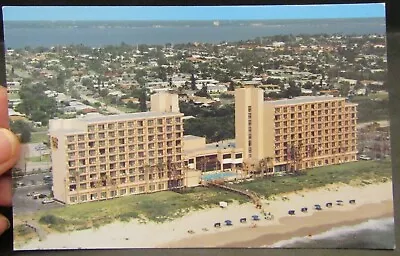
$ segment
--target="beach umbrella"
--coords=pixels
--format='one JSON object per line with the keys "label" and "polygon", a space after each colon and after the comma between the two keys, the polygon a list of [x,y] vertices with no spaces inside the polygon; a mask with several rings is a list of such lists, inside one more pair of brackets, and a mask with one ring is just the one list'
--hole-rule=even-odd
{"label": "beach umbrella", "polygon": [[225,220],[225,224],[229,226],[232,225],[232,221],[230,220]]}
{"label": "beach umbrella", "polygon": [[318,204],[314,206],[316,210],[321,210],[322,209],[320,205]]}
{"label": "beach umbrella", "polygon": [[260,220],[259,216],[257,215],[253,215],[252,218],[254,220]]}
{"label": "beach umbrella", "polygon": [[248,220],[245,218],[241,218],[240,221],[242,223],[244,223]]}

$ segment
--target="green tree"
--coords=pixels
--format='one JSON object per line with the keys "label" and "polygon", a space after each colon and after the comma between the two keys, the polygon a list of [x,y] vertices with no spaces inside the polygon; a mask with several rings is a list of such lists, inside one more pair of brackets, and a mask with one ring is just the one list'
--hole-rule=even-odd
{"label": "green tree", "polygon": [[10,127],[12,132],[13,131],[14,133],[19,135],[21,143],[26,143],[30,142],[32,129],[29,123],[26,122],[21,120],[18,120],[10,122]]}
{"label": "green tree", "polygon": [[348,96],[350,89],[350,85],[347,83],[343,84],[341,84],[340,87],[339,91],[341,96],[346,97]]}
{"label": "green tree", "polygon": [[196,80],[193,72],[191,75],[191,89],[193,90],[197,90],[196,84]]}
{"label": "green tree", "polygon": [[147,112],[147,105],[146,100],[147,102],[147,95],[146,90],[147,89],[143,88],[142,87],[141,92],[139,99],[139,108],[141,112]]}
{"label": "green tree", "polygon": [[233,81],[231,81],[228,88],[228,91],[234,91],[235,89],[235,85]]}

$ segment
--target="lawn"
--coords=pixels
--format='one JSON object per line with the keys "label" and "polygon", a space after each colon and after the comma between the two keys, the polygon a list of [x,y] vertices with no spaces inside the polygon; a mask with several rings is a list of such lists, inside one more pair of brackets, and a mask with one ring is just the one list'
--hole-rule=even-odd
{"label": "lawn", "polygon": [[203,209],[208,207],[217,206],[220,201],[224,201],[231,202],[236,201],[240,203],[249,202],[246,197],[233,193],[211,188],[196,187],[188,189],[183,193],[177,193],[169,191],[161,192],[150,194],[127,196],[115,199],[67,206],[57,209],[46,210],[46,212],[39,212],[34,215],[35,219],[43,225],[47,225],[49,229],[63,232],[70,230],[79,230],[98,227],[116,220],[125,221],[136,218],[142,221],[147,221],[162,222],[174,219],[183,216],[191,210]]}
{"label": "lawn", "polygon": [[48,140],[48,137],[47,132],[32,132],[31,135],[31,139],[30,143],[43,143],[43,142]]}
{"label": "lawn", "polygon": [[307,170],[304,175],[280,177],[273,177],[266,179],[261,179],[250,182],[232,185],[233,186],[244,189],[248,189],[257,193],[266,198],[273,195],[290,192],[299,191],[305,188],[309,189],[316,188],[335,183],[342,183],[356,185],[363,185],[376,181],[385,182],[392,178],[392,170],[391,163],[388,159],[381,161],[362,161],[330,166],[320,167]]}

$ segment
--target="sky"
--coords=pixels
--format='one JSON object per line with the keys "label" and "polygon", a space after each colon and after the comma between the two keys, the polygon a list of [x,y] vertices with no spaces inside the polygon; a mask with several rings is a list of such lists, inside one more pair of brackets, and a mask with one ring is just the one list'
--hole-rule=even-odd
{"label": "sky", "polygon": [[3,7],[3,16],[5,21],[14,21],[23,20],[27,21],[48,20],[52,21],[63,20],[170,20],[247,20],[278,19],[302,19],[335,18],[354,18],[385,17],[385,8],[384,4],[377,3],[377,4],[328,5],[288,6],[216,6],[210,7],[190,6],[148,7],[150,6],[136,7],[49,7],[11,7],[13,6]]}

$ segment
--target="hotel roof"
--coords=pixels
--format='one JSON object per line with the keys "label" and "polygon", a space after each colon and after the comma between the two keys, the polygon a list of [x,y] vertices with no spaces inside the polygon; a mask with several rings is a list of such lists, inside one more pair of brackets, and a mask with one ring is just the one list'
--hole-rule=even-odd
{"label": "hotel roof", "polygon": [[327,101],[332,100],[345,100],[345,98],[339,97],[335,97],[331,95],[326,95],[322,96],[302,96],[291,99],[284,99],[272,101],[268,101],[268,103],[275,105],[289,105],[293,104],[310,103]]}

